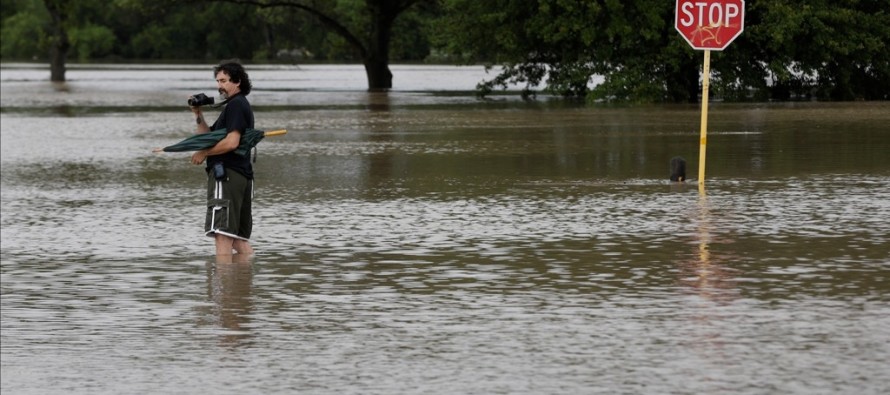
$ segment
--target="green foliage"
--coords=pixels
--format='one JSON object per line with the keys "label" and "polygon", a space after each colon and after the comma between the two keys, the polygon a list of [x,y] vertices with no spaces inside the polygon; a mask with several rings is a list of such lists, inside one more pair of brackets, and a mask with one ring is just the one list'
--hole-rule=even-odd
{"label": "green foliage", "polygon": [[0,4],[2,23],[0,27],[0,35],[2,39],[0,43],[0,57],[5,58],[25,59],[32,60],[46,58],[46,47],[40,44],[47,41],[47,34],[45,30],[45,25],[49,18],[40,0],[3,0]]}
{"label": "green foliage", "polygon": [[134,36],[131,40],[131,47],[130,52],[135,58],[150,59],[162,58],[174,51],[175,45],[169,38],[174,35],[169,27],[151,24]]}
{"label": "green foliage", "polygon": [[46,42],[46,35],[43,25],[47,17],[35,13],[19,12],[11,16],[3,18],[0,34],[3,38],[0,41],[0,57],[5,58],[32,59],[45,58],[45,49],[35,43]]}
{"label": "green foliage", "polygon": [[[439,25],[441,31],[437,43],[464,62],[490,61],[507,66],[502,75],[482,85],[488,89],[508,83],[524,83],[528,91],[545,84],[548,92],[562,95],[611,100],[626,100],[633,96],[637,100],[661,100],[665,95],[663,87],[669,85],[664,58],[657,48],[672,50],[668,45],[665,16],[671,13],[672,5],[663,1],[639,0],[634,2],[559,0],[496,0],[484,2],[469,0],[444,0],[446,16]],[[606,83],[599,85],[592,91],[591,79],[596,74],[606,75]],[[641,82],[662,86],[658,89],[632,86]]]}
{"label": "green foliage", "polygon": [[416,61],[425,59],[431,54],[431,46],[429,38],[434,28],[432,22],[437,11],[436,7],[415,7],[403,13],[394,23],[390,54],[390,59],[394,61]]}
{"label": "green foliage", "polygon": [[[545,85],[548,92],[569,96],[584,96],[593,101],[695,101],[700,90],[701,52],[690,49],[673,27],[675,2],[659,0],[493,0],[482,2],[471,0],[442,0],[446,15],[438,23],[440,33],[434,37],[439,50],[465,63],[490,62],[507,66],[500,75],[479,85],[483,94],[509,83],[525,84],[526,91]],[[890,91],[890,54],[885,43],[890,42],[890,4],[885,0],[747,0],[746,5],[746,27],[744,33],[725,51],[712,53],[712,95],[733,100],[794,99],[814,96],[829,99],[887,99]],[[605,82],[594,87],[587,86],[593,75],[603,76]]]}
{"label": "green foliage", "polygon": [[111,29],[105,26],[100,26],[88,24],[74,29],[69,32],[70,41],[79,61],[85,62],[93,58],[106,56],[111,53],[115,43],[116,38]]}

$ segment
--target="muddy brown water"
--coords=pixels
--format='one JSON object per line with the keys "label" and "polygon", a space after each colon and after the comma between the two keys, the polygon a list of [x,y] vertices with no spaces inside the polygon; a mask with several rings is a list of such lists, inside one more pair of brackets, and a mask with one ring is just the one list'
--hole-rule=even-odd
{"label": "muddy brown water", "polygon": [[184,153],[152,154],[152,148],[174,143],[190,133],[193,120],[184,103],[188,94],[214,91],[210,66],[105,66],[73,68],[64,87],[47,83],[48,71],[33,65],[5,65],[2,71],[2,210],[2,310],[2,391],[17,394],[222,393],[394,394],[398,393],[611,394],[881,394],[890,390],[884,371],[890,362],[890,103],[805,103],[711,104],[705,189],[667,183],[670,157],[685,156],[693,179],[698,169],[699,106],[586,106],[547,99],[527,103],[510,94],[479,101],[471,92],[485,70],[469,67],[395,66],[396,89],[385,94],[363,92],[363,74],[357,66],[254,66],[252,99],[260,128],[287,128],[288,135],[265,139],[258,148],[254,244],[258,255],[246,264],[217,264],[203,229],[203,174]]}

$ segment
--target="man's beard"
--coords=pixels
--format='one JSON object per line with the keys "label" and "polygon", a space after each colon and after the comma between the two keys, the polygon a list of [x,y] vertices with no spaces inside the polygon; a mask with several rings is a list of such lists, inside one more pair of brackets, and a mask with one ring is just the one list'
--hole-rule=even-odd
{"label": "man's beard", "polygon": [[226,91],[223,89],[222,88],[218,89],[218,90],[220,98],[224,99],[228,99],[228,95]]}

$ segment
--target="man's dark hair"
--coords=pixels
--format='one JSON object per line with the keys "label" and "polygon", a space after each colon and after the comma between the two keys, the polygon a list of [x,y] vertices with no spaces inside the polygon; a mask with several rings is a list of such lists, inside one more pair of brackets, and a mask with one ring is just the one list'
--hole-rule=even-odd
{"label": "man's dark hair", "polygon": [[226,73],[233,83],[240,83],[240,91],[243,95],[247,96],[250,92],[252,88],[252,85],[249,77],[243,66],[236,60],[229,61],[225,61],[214,67],[214,77],[221,71]]}

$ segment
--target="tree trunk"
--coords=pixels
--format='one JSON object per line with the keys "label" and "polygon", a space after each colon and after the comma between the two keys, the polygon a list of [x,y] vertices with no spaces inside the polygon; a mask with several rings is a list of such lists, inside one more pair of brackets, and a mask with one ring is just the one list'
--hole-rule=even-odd
{"label": "tree trunk", "polygon": [[392,88],[392,80],[393,76],[390,70],[386,59],[366,59],[364,63],[365,68],[368,81],[369,91],[385,91]]}
{"label": "tree trunk", "polygon": [[56,82],[65,82],[66,64],[66,60],[70,45],[64,25],[65,19],[65,13],[62,9],[64,1],[44,0],[44,3],[50,15],[52,21],[51,26],[52,32],[50,38],[50,59],[51,81]]}
{"label": "tree trunk", "polygon": [[389,68],[389,55],[393,24],[399,12],[392,1],[366,1],[371,14],[372,30],[370,36],[369,48],[363,61],[368,79],[369,91],[384,91],[392,88],[392,74]]}
{"label": "tree trunk", "polygon": [[263,2],[256,0],[215,0],[245,4],[249,4],[261,7],[292,7],[309,13],[317,18],[321,24],[343,38],[357,53],[362,60],[365,67],[369,91],[385,91],[391,89],[393,76],[389,68],[389,60],[390,44],[394,22],[400,14],[418,2],[431,0],[364,0],[365,5],[364,9],[370,13],[370,30],[367,36],[358,37],[343,24],[332,16],[330,8],[314,6],[314,2],[273,2]]}
{"label": "tree trunk", "polygon": [[[65,82],[66,80],[65,73],[66,75],[66,59],[69,46],[66,38],[63,43],[53,43],[50,50],[50,59],[51,81],[56,82]],[[54,40],[58,42],[63,40]]]}

